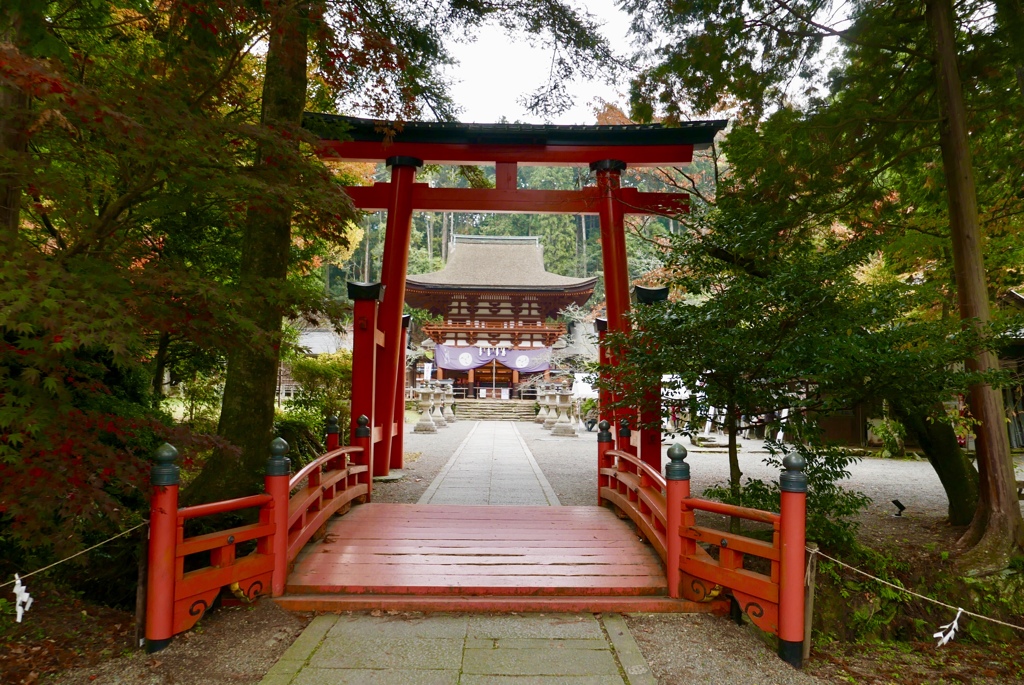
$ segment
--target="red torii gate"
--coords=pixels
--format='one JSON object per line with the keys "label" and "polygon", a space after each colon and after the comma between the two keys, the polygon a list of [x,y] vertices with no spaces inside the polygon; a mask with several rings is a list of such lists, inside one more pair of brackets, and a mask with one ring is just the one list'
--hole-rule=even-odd
{"label": "red torii gate", "polygon": [[[660,125],[577,126],[406,122],[396,133],[371,120],[323,114],[307,114],[303,125],[320,136],[322,158],[364,162],[386,162],[391,168],[391,182],[345,188],[358,209],[388,212],[380,286],[351,284],[350,295],[355,301],[352,425],[354,439],[359,415],[370,417],[373,474],[380,477],[401,466],[405,375],[399,359],[405,346],[402,319],[413,210],[435,211],[586,214],[599,216],[607,305],[607,329],[624,331],[630,300],[624,229],[624,214],[671,214],[688,211],[690,198],[684,193],[647,193],[621,186],[621,173],[628,167],[682,166],[691,162],[695,148],[707,147],[727,122],[723,120],[691,122],[673,128]],[[568,191],[519,190],[516,172],[519,165],[587,166],[596,173],[597,186]],[[469,165],[496,165],[495,189],[432,188],[415,180],[416,170],[424,164]],[[660,434],[640,440],[640,459],[660,470]],[[620,430],[619,449],[629,449],[628,423]]]}
{"label": "red torii gate", "polygon": [[[804,563],[806,479],[802,456],[788,454],[780,480],[780,512],[776,514],[692,497],[684,448],[674,445],[662,476],[659,431],[630,437],[637,411],[605,412],[597,438],[597,500],[631,519],[665,565],[665,597],[638,596],[650,588],[651,577],[643,574],[630,586],[618,574],[579,585],[580,575],[538,582],[533,572],[511,578],[515,583],[484,588],[497,604],[478,604],[479,597],[455,597],[469,586],[429,576],[426,582],[411,587],[407,571],[369,581],[346,564],[333,565],[328,554],[307,555],[292,585],[290,565],[332,516],[372,497],[372,476],[401,465],[404,369],[403,302],[413,209],[502,212],[565,212],[600,216],[608,310],[608,321],[599,321],[600,332],[625,329],[629,297],[623,220],[625,214],[686,211],[686,194],[642,193],[619,184],[626,166],[680,165],[690,161],[694,147],[708,144],[726,122],[698,122],[674,129],[657,126],[547,126],[410,123],[388,142],[371,121],[309,114],[306,126],[322,135],[322,155],[351,160],[388,161],[392,182],[348,189],[357,207],[388,211],[382,283],[348,285],[355,304],[352,445],[340,448],[337,417],[328,420],[327,452],[292,475],[285,441],[274,440],[266,469],[264,494],[179,508],[176,452],[169,444],[159,448],[152,474],[146,637],[151,652],[166,646],[175,634],[191,628],[226,586],[246,600],[268,592],[284,605],[298,610],[390,606],[451,606],[450,599],[473,611],[483,606],[545,611],[557,606],[598,610],[601,600],[658,610],[725,610],[713,587],[723,587],[735,612],[746,614],[756,626],[779,637],[779,656],[799,668],[805,646]],[[598,187],[571,191],[518,190],[516,169],[518,164],[587,165],[597,173]],[[497,164],[496,189],[433,189],[413,181],[422,163]],[[697,525],[696,510],[746,519],[771,527],[771,543]],[[188,520],[245,509],[257,509],[258,522],[196,535],[185,535]],[[657,421],[660,393],[654,384],[639,412],[640,424]],[[361,525],[387,519],[389,507],[415,506],[367,504]],[[637,302],[664,300],[665,291],[637,288]],[[442,512],[432,523],[462,523],[463,512]],[[746,557],[760,558],[769,571],[744,568]],[[255,543],[256,550],[239,557],[237,545]],[[348,594],[336,602],[318,595],[322,592]],[[185,560],[207,557],[197,569]],[[618,419],[616,440],[607,419]],[[584,588],[581,598],[560,593]],[[401,589],[397,605],[386,596]],[[409,599],[422,594],[425,605]],[[716,558],[704,546],[718,547]],[[610,353],[602,346],[602,362]]]}

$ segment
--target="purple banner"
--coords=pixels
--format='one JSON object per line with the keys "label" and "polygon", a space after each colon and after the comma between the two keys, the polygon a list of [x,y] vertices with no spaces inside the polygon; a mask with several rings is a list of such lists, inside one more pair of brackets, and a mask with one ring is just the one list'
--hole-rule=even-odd
{"label": "purple banner", "polygon": [[435,360],[439,368],[446,370],[464,371],[481,367],[496,362],[508,368],[524,373],[534,373],[550,369],[551,348],[516,349],[486,346],[463,346],[437,345],[435,349]]}

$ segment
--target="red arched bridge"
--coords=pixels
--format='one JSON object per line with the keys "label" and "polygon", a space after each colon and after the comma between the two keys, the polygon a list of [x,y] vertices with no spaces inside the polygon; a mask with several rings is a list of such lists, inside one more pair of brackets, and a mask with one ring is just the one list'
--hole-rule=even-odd
{"label": "red arched bridge", "polygon": [[[350,446],[342,446],[335,419],[327,431],[327,452],[293,475],[284,440],[274,440],[267,463],[264,492],[243,498],[179,508],[175,449],[166,445],[158,451],[153,472],[146,633],[151,650],[163,648],[175,634],[190,629],[223,591],[247,599],[269,594],[284,607],[303,610],[402,609],[461,611],[661,611],[745,613],[756,626],[778,637],[780,656],[797,666],[801,663],[804,634],[804,565],[806,480],[799,457],[788,456],[781,478],[781,511],[775,514],[691,497],[684,449],[672,447],[662,475],[661,433],[657,430],[660,390],[651,387],[646,407],[610,410],[611,398],[603,396],[595,475],[597,507],[486,507],[373,503],[373,478],[403,465],[405,341],[402,313],[413,210],[595,214],[599,215],[608,314],[599,331],[627,329],[630,298],[624,234],[624,214],[676,214],[689,208],[685,193],[644,193],[620,185],[626,166],[680,166],[691,162],[694,147],[707,146],[726,122],[694,122],[680,127],[477,125],[414,122],[385,133],[369,120],[308,114],[306,126],[321,136],[325,158],[388,162],[391,182],[347,189],[357,208],[388,211],[381,284],[348,284],[353,311],[353,389]],[[598,185],[573,191],[524,190],[517,187],[517,164],[590,165]],[[417,168],[423,164],[496,164],[494,189],[431,188],[414,182]],[[758,521],[771,541],[730,533],[697,524],[698,511]],[[188,520],[255,509],[254,523],[200,535],[185,535]],[[616,363],[602,347],[602,361]]]}

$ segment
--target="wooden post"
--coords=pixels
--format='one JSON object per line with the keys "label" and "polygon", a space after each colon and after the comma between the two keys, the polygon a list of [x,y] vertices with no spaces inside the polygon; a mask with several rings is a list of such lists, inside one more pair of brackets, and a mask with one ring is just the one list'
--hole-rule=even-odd
{"label": "wooden post", "polygon": [[395,156],[385,160],[391,168],[391,194],[387,209],[387,222],[381,279],[386,288],[380,311],[381,330],[384,334],[384,348],[377,358],[377,378],[379,385],[376,395],[374,413],[367,414],[373,428],[380,424],[382,429],[380,443],[374,446],[372,465],[374,476],[387,476],[390,470],[392,443],[392,420],[394,411],[401,340],[401,333],[413,209],[412,194],[417,168],[422,166],[422,160],[410,157]]}
{"label": "wooden post", "polygon": [[169,645],[173,637],[173,623],[175,588],[178,494],[180,479],[179,469],[174,463],[178,455],[177,449],[165,442],[157,451],[154,458],[156,462],[151,471],[151,487],[150,538],[148,556],[146,631],[146,644],[148,652],[160,651]]}
{"label": "wooden post", "polygon": [[[357,426],[357,417],[366,416],[371,423],[375,414],[377,373],[378,331],[377,326],[379,305],[384,296],[385,287],[381,284],[364,284],[349,282],[347,286],[348,296],[353,302],[353,339],[352,394],[350,420],[351,444],[355,444],[354,439]],[[372,443],[365,452],[366,462],[371,468],[375,457]],[[390,409],[386,414],[390,416]]]}
{"label": "wooden post", "polygon": [[[598,335],[599,357],[599,363],[603,367],[610,363],[610,359],[604,343],[608,327],[608,323],[606,319],[600,318],[595,319],[595,328]],[[609,406],[612,401],[612,397],[610,392],[604,389],[599,389],[599,404],[598,411],[600,420],[605,420],[610,423],[614,420],[614,416]],[[607,379],[609,374],[603,370],[601,374],[602,379]]]}
{"label": "wooden post", "polygon": [[680,598],[682,543],[681,533],[683,500],[690,498],[690,469],[688,464],[684,461],[687,455],[686,449],[677,443],[668,449],[669,463],[665,466],[666,488],[666,568],[669,596],[673,598]]}
{"label": "wooden post", "polygon": [[804,590],[805,536],[807,479],[803,471],[806,464],[804,458],[800,454],[790,453],[783,461],[784,471],[780,478],[781,501],[780,506],[780,535],[781,539],[778,652],[782,659],[796,668],[802,668],[803,653],[805,597]]}
{"label": "wooden post", "polygon": [[[629,280],[624,228],[624,209],[621,199],[621,172],[626,169],[626,163],[618,160],[602,160],[590,163],[590,169],[595,172],[600,198],[598,206],[603,267],[606,294],[607,328],[612,331],[622,332],[628,329],[626,317],[629,307]],[[621,419],[626,413],[620,408],[607,418],[617,429],[621,424]],[[615,366],[619,361],[608,354],[608,362]],[[619,450],[623,449],[621,437],[618,442]]]}
{"label": "wooden post", "polygon": [[614,466],[613,459],[607,456],[607,452],[611,451],[614,447],[614,440],[610,431],[610,425],[608,421],[602,420],[598,425],[599,431],[597,435],[598,457],[597,500],[598,506],[604,506],[604,501],[600,494],[603,487],[610,487],[611,481],[609,476],[601,474],[601,469],[610,468]]}
{"label": "wooden post", "polygon": [[372,431],[369,425],[369,418],[365,415],[360,415],[354,423],[355,426],[351,443],[354,446],[363,448],[359,463],[368,467],[366,472],[359,474],[359,483],[367,485],[367,490],[366,501],[370,501],[372,494],[372,487],[373,483],[372,476],[371,460],[372,456]]}
{"label": "wooden post", "polygon": [[147,521],[140,529],[138,551],[139,549],[137,576],[136,609],[134,640],[134,648],[145,646],[147,585],[148,573],[148,555],[149,525]]}
{"label": "wooden post", "polygon": [[288,442],[277,436],[271,443],[270,450],[271,457],[266,461],[265,474],[265,492],[273,498],[270,515],[275,527],[269,550],[274,559],[271,587],[273,597],[284,595],[287,578],[288,566],[288,528],[291,462],[286,456],[289,450]]}
{"label": "wooden post", "polygon": [[810,656],[812,641],[813,612],[816,584],[817,552],[818,547],[817,543],[809,542],[806,546],[812,551],[808,551],[807,568],[807,581],[805,591],[804,636],[802,657],[806,661]]}
{"label": "wooden post", "polygon": [[390,434],[393,428],[395,433],[391,436],[390,468],[397,469],[404,469],[404,424],[406,380],[406,353],[408,334],[408,327],[411,320],[411,315],[403,315],[399,343],[400,351],[397,369],[395,397],[392,423],[386,427],[386,434]]}
{"label": "wooden post", "polygon": [[[640,434],[639,455],[642,461],[656,469],[660,472],[662,467],[661,460],[661,414],[662,402],[660,378],[645,391],[640,410]],[[669,293],[669,287],[649,288],[635,285],[634,290],[638,304],[646,307],[659,306],[659,304],[667,301]]]}

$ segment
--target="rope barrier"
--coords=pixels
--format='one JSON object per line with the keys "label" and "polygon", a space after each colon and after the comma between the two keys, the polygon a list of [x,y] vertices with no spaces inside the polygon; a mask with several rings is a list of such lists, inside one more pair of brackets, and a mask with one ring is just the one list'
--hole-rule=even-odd
{"label": "rope barrier", "polygon": [[[36,570],[19,577],[21,581],[38,573],[45,571],[68,561],[97,548],[111,541],[124,536],[148,524],[148,520],[109,538],[88,548],[47,566]],[[14,584],[19,581],[17,579],[1,584],[0,589]]]}
{"label": "rope barrier", "polygon": [[[816,554],[830,561],[875,581],[912,596],[957,612],[957,619],[961,614],[966,615],[1020,631],[1024,631],[1024,626],[1020,626],[989,617],[940,601],[879,578],[853,566],[825,554],[816,548],[806,547],[807,552],[812,555]],[[951,625],[955,625],[956,619]]]}

